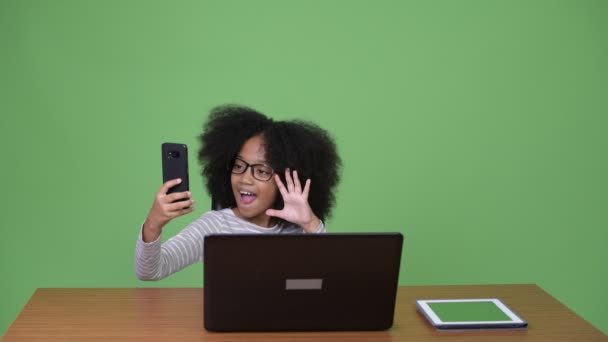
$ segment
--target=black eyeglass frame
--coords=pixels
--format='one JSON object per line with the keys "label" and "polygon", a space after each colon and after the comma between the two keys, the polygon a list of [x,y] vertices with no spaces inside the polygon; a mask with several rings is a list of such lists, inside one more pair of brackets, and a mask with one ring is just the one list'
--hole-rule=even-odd
{"label": "black eyeglass frame", "polygon": [[[272,175],[273,176],[275,172],[273,168],[266,164],[260,163],[254,164],[250,164],[243,160],[243,159],[236,157],[235,159],[228,167],[231,173],[236,174],[244,174],[249,168],[251,171],[252,177],[257,180],[266,182],[272,179]],[[269,168],[271,172],[270,173],[268,179],[261,179],[256,176],[255,171],[259,166],[262,166],[266,168]],[[235,172],[234,170],[234,166],[237,160],[245,164],[245,167],[242,172]]]}

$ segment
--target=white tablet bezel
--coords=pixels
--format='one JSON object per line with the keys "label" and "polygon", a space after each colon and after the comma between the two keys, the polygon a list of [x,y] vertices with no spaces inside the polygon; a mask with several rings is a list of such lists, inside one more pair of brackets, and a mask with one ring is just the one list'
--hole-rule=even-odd
{"label": "white tablet bezel", "polygon": [[[486,326],[490,327],[493,326],[524,326],[528,323],[522,319],[503,303],[503,302],[496,298],[475,298],[473,299],[436,299],[418,300],[416,301],[417,305],[424,314],[431,322],[435,327],[445,327],[443,326],[457,327],[461,326],[464,328],[471,326]],[[496,321],[465,321],[467,322],[459,321],[442,321],[428,304],[431,303],[450,303],[452,302],[491,302],[497,306],[500,310],[508,316],[512,320]]]}

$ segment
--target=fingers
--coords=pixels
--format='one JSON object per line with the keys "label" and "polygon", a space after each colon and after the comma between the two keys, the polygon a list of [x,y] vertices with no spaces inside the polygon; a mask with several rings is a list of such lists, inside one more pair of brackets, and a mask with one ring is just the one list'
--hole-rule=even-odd
{"label": "fingers", "polygon": [[163,192],[166,186],[172,187],[178,179],[172,180],[165,183],[157,195],[157,200],[160,210],[165,217],[169,218],[173,218],[192,212],[194,202],[191,198],[191,192],[189,191],[167,194]]}
{"label": "fingers", "polygon": [[288,193],[283,183],[280,178],[276,173],[275,175],[275,181],[278,188],[283,198],[285,198],[288,194]]}
{"label": "fingers", "polygon": [[177,216],[183,215],[183,213],[191,212],[193,208],[194,200],[186,200],[184,201],[180,201],[173,203],[167,205],[166,207],[169,214],[178,214]]}
{"label": "fingers", "polygon": [[[286,189],[286,193],[294,193],[299,194],[303,193],[301,184],[297,170],[295,170],[291,173],[290,169],[288,167],[285,171],[285,178],[286,188],[285,186],[277,175],[275,175],[275,179],[277,183],[277,187],[278,186],[280,190],[281,188]],[[281,193],[285,196],[283,192]]]}
{"label": "fingers", "polygon": [[163,196],[162,202],[166,203],[170,203],[181,200],[185,199],[189,199],[191,197],[191,193],[189,191],[185,191],[185,192],[174,193]]}
{"label": "fingers", "polygon": [[184,192],[174,193],[164,196],[162,200],[165,207],[165,210],[169,213],[175,212],[179,212],[183,210],[191,208],[195,201],[191,199],[191,194],[188,190]]}
{"label": "fingers", "polygon": [[285,170],[285,176],[287,188],[290,193],[294,191],[294,183],[292,179],[292,177],[290,173],[290,169],[288,168],[286,169]]}
{"label": "fingers", "polygon": [[302,194],[303,197],[307,199],[310,190],[310,186],[311,180],[307,179],[304,186],[304,190],[302,187],[297,170],[294,170],[292,174],[290,173],[290,169],[285,169],[285,182],[287,186],[285,186],[278,175],[275,173],[275,181],[279,190],[284,198],[290,194]]}
{"label": "fingers", "polygon": [[173,187],[181,183],[181,179],[179,178],[171,180],[170,180],[164,183],[161,187],[158,193],[158,195],[163,195],[167,194],[168,190]]}
{"label": "fingers", "polygon": [[297,170],[294,170],[293,173],[294,191],[299,194],[300,193],[302,193],[302,190],[300,181],[298,175]]}
{"label": "fingers", "polygon": [[166,193],[170,188],[182,182],[180,179],[174,179],[164,183],[158,191],[145,223],[149,227],[156,227],[155,230],[160,231],[162,227],[174,218],[193,212],[195,210],[193,206],[194,202],[191,198],[191,193],[187,191],[169,194]]}
{"label": "fingers", "polygon": [[311,180],[309,179],[307,179],[303,190],[302,195],[306,201],[308,198],[310,188]]}
{"label": "fingers", "polygon": [[[182,216],[190,213],[194,211],[195,209],[193,205],[188,206],[190,207],[183,207],[187,204],[182,204],[187,202],[185,201],[183,202],[179,202],[179,207],[178,206],[176,210],[168,212],[167,217],[171,220],[180,216]],[[176,204],[172,204],[172,207],[173,206],[178,203],[174,203]]]}

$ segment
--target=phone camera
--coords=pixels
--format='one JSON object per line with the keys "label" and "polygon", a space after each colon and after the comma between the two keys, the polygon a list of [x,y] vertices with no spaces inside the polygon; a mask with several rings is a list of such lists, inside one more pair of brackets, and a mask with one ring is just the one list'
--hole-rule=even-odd
{"label": "phone camera", "polygon": [[176,159],[180,157],[180,155],[178,151],[169,151],[168,154],[168,158],[171,159]]}

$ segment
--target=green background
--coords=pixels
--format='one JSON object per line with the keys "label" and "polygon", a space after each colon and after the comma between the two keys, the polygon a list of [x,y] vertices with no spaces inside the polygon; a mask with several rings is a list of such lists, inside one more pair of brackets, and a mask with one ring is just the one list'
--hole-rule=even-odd
{"label": "green background", "polygon": [[[333,133],[345,165],[334,214],[327,224],[332,232],[401,231],[405,237],[400,284],[447,284],[536,283],[601,330],[608,333],[608,232],[607,221],[608,0],[470,1],[44,1],[0,0],[0,87],[2,162],[2,193],[0,223],[0,334],[6,330],[37,287],[201,287],[202,270],[199,263],[161,282],[140,282],[133,273],[135,239],[161,181],[160,144],[168,140],[190,145],[191,184],[199,215],[210,206],[195,160],[198,134],[210,108],[223,103],[247,104],[278,119],[299,118],[313,120]],[[192,215],[167,225],[165,237],[174,234],[196,216]]]}

